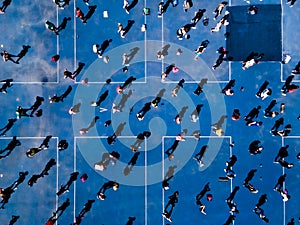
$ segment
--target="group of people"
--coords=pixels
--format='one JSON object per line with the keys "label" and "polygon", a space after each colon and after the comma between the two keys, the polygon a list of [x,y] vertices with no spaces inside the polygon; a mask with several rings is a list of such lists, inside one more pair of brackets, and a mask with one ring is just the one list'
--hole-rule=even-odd
{"label": "group of people", "polygon": [[[40,107],[45,99],[38,95],[34,104],[29,108],[18,107],[16,111],[17,119],[10,119],[5,127],[1,128],[1,135],[5,135],[17,120],[26,117],[41,116],[42,112]],[[189,23],[175,30],[179,40],[192,38],[189,33],[202,20],[204,26],[208,25],[209,18],[204,16],[206,9],[199,9]],[[151,133],[146,131],[139,134],[135,143],[130,146],[133,155],[124,170],[124,176],[128,175],[137,161],[140,154],[139,150],[145,138],[149,138]],[[28,171],[19,173],[19,178],[9,187],[0,189],[2,208],[7,204],[11,196],[28,175]],[[94,168],[100,172],[106,170],[111,165],[115,165],[120,158],[120,153],[116,151],[102,154],[102,160],[94,164]],[[228,25],[229,12],[227,11],[221,16],[224,8],[228,5],[228,2],[221,2],[214,11],[214,20],[221,18],[210,32],[219,32],[222,26]],[[169,197],[161,215],[171,223],[174,209],[179,200],[179,191],[175,190]],[[236,186],[226,200],[230,214],[224,225],[233,224],[236,216],[239,212],[234,198],[240,187]],[[136,114],[138,121],[142,121],[151,108],[157,108],[161,103],[164,91],[161,91],[152,101],[148,102]],[[213,200],[210,187],[208,182],[196,197],[196,204],[202,214],[206,215],[205,205],[203,199],[205,195],[208,202]],[[284,120],[282,116],[275,122],[270,131],[272,135],[288,136],[292,129],[291,124],[284,125]],[[258,118],[262,106],[258,105],[243,117],[247,126],[260,126],[264,123]],[[237,161],[237,156],[233,154],[225,164],[225,177],[219,177],[220,182],[235,179],[236,173],[233,168]],[[103,184],[95,196],[104,201],[107,197],[107,190],[111,189],[117,191],[120,185],[116,180],[109,180]],[[1,54],[5,62],[10,61],[16,64],[25,56],[31,47],[24,44],[21,53],[14,55],[3,50]],[[280,148],[273,162],[289,169],[295,165],[286,161],[288,145]],[[56,161],[51,158],[40,174],[33,174],[28,181],[28,186],[33,186],[38,179],[48,175],[51,168],[56,165]],[[282,197],[283,201],[288,201],[291,197],[285,186],[286,173],[278,178],[274,191],[279,192]],[[68,197],[65,202],[56,209],[46,223],[48,225],[54,225],[71,203]],[[92,17],[97,7],[96,5],[90,6],[88,0],[83,0],[88,7],[88,11],[85,15],[80,8],[76,7],[76,17],[85,23]],[[74,182],[78,180],[79,171],[71,173],[68,181],[60,187],[56,194],[60,197],[68,192]],[[264,222],[270,222],[261,206],[267,201],[267,194],[262,194],[253,210]],[[166,149],[165,153],[169,160],[173,160],[175,150],[184,139],[186,132],[177,135],[172,145]],[[253,52],[242,62],[242,68],[246,69],[258,63],[263,59],[264,55]],[[22,144],[15,135],[10,143],[0,151],[0,159],[8,157],[15,148]],[[265,118],[272,118],[284,113],[284,103],[282,103],[279,111],[272,111],[276,104],[277,100],[272,100],[269,105],[264,111]],[[289,75],[281,89],[282,96],[295,91],[300,87],[292,82],[295,75]],[[117,87],[117,93],[128,98],[133,92],[125,93],[137,78],[131,75],[123,84]],[[46,28],[58,35],[62,30],[66,29],[67,23],[71,18],[66,16],[57,28],[50,20],[45,22]],[[259,190],[250,183],[258,169],[250,169],[242,185],[252,193],[256,194]],[[86,213],[90,211],[95,200],[91,199],[87,201],[79,214],[75,216],[74,225],[80,225]],[[263,100],[272,95],[272,89],[268,87],[269,82],[265,80],[255,95]],[[100,45],[95,43],[92,47],[94,53],[101,58],[113,39],[106,39]],[[212,68],[214,70],[220,66],[223,61],[231,60],[224,46],[216,50],[219,56]],[[193,157],[201,168],[205,166],[205,155],[208,150],[208,145],[204,145]],[[158,6],[158,16],[161,17],[167,10],[169,6],[177,7],[178,0],[169,0],[165,2],[160,2]],[[74,80],[82,71],[85,64],[80,62],[77,69],[73,73],[66,68],[64,72],[64,78]],[[251,155],[261,154],[264,149],[259,140],[254,140],[248,148]],[[226,96],[234,96],[235,79],[231,79],[220,92]],[[52,136],[48,136],[37,149],[32,147],[27,156],[32,158],[37,152],[49,147],[49,142]],[[61,96],[55,94],[49,98],[50,103],[63,101],[72,91],[71,84]],[[161,77],[162,82],[166,80],[170,73],[176,73],[180,70],[174,63],[167,66]],[[203,54],[210,42],[206,38],[194,51],[196,60]],[[218,123],[211,125],[215,134],[221,136],[225,134],[221,126],[227,116],[223,116]],[[98,107],[106,100],[110,93],[106,89],[95,102],[91,102],[90,106]],[[118,32],[123,39],[134,21],[128,19],[128,24],[125,28],[121,23],[118,23]],[[124,0],[123,8],[127,14],[138,4],[137,0],[130,1]],[[7,93],[7,89],[13,86],[13,79],[7,79],[2,81],[1,93]],[[177,98],[179,89],[183,87],[185,80],[181,78],[172,92],[172,96]],[[100,118],[95,116],[87,128],[81,128],[80,133],[85,134],[93,127]],[[188,12],[194,5],[193,0],[184,0],[183,5],[184,12]],[[198,104],[191,118],[192,122],[197,122],[202,105]],[[164,191],[170,189],[169,181],[175,176],[173,174],[164,178],[163,183]],[[200,95],[203,91],[203,87],[208,81],[203,79],[193,94]],[[120,133],[116,132],[107,138],[108,145],[113,145]],[[63,8],[69,5],[70,1],[62,0],[53,1],[58,7]],[[241,114],[239,109],[234,109],[231,119],[235,121],[240,120]],[[68,142],[62,139],[58,145],[59,151],[68,148]],[[69,113],[73,115],[80,112],[80,103],[70,109]],[[128,56],[123,54],[123,66],[130,67]],[[174,119],[177,124],[181,124],[183,117],[180,112]],[[123,104],[113,105],[115,112],[122,112]],[[161,60],[167,56],[165,48],[158,55]],[[300,62],[291,73],[296,74],[300,73]],[[10,2],[5,0],[1,9],[3,13]],[[19,217],[13,216],[10,224],[16,223]],[[133,224],[135,217],[129,217],[127,224]],[[83,174],[80,179],[85,182],[88,174]],[[144,10],[144,15],[149,15],[150,10]],[[200,136],[200,132],[194,134],[197,140]],[[106,126],[110,126],[111,120],[105,122]],[[250,13],[257,10],[252,7]]]}

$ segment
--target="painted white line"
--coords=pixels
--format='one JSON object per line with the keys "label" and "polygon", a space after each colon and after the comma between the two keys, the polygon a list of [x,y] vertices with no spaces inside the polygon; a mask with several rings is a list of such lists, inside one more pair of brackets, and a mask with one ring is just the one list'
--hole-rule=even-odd
{"label": "painted white line", "polygon": [[[75,222],[76,214],[76,183],[77,183],[75,180],[74,185],[73,200],[74,204],[73,205],[73,212],[74,220]],[[74,168],[73,166],[74,173],[76,170],[76,148],[77,144],[76,142],[76,138],[74,138],[74,144],[73,148],[74,156],[73,160],[74,166],[73,164]]]}
{"label": "painted white line", "polygon": [[[56,141],[56,189],[55,195],[56,201],[56,211],[58,207],[58,203],[59,199],[57,194],[56,196],[56,194],[58,191],[58,185],[59,171],[58,167],[59,163],[59,156],[58,143],[59,141],[57,136]],[[58,224],[58,221],[56,221],[56,225]]]}
{"label": "painted white line", "polygon": [[[164,172],[165,174],[164,166],[165,168],[164,161],[165,163],[164,158],[164,151],[165,147],[164,142],[164,137],[166,136],[163,136],[162,139],[162,149],[161,153],[162,157],[161,161],[162,163],[162,180],[164,180]],[[164,205],[165,196],[164,191],[165,191],[162,187],[162,212],[164,212],[164,211],[165,203]],[[165,224],[164,217],[162,217],[163,225]],[[175,138],[177,136],[171,136]]]}
{"label": "painted white line", "polygon": [[147,195],[148,195],[147,189],[148,185],[148,181],[147,176],[148,176],[147,171],[147,139],[146,137],[144,141],[145,145],[144,143],[145,153],[145,157],[144,162],[145,166],[144,169],[145,167],[144,173],[145,171],[145,180],[144,191],[145,191],[144,195],[145,199],[144,198],[145,202],[145,210],[144,215],[145,213],[145,225],[149,224],[147,223],[148,213],[147,208],[148,210],[148,199]]}
{"label": "painted white line", "polygon": [[[59,40],[60,42],[59,35],[56,35],[56,54],[59,55],[60,49]],[[59,59],[56,63],[56,77],[58,83],[59,81],[59,74],[60,62]],[[56,27],[60,26],[59,25],[59,15],[58,10],[59,12],[59,8],[57,5],[56,10]]]}
{"label": "painted white line", "polygon": [[[286,223],[286,205],[284,201],[283,202],[283,225],[287,224]],[[282,147],[286,146],[285,145],[284,140],[285,137],[282,137]],[[282,175],[286,174],[285,173],[285,169],[286,168],[282,167]],[[285,190],[285,181],[283,184],[283,190]]]}

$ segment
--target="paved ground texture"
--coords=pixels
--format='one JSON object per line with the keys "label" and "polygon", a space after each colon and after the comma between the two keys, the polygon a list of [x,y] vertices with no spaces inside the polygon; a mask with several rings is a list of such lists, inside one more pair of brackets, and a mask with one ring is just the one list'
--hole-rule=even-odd
{"label": "paved ground texture", "polygon": [[[13,55],[18,55],[24,46],[31,46],[17,64],[11,61],[1,61],[0,79],[5,88],[5,80],[13,79],[6,93],[0,93],[1,113],[0,127],[2,134],[0,138],[0,184],[3,207],[0,211],[0,224],[38,224],[88,224],[123,225],[127,224],[146,225],[170,224],[206,225],[231,224],[234,217],[234,224],[262,224],[268,219],[270,224],[286,225],[293,217],[298,224],[299,212],[299,162],[297,155],[300,151],[300,121],[296,118],[300,115],[299,90],[282,95],[281,89],[300,59],[299,34],[299,1],[292,8],[284,1],[274,0],[230,1],[215,21],[213,12],[220,2],[215,0],[193,1],[193,6],[184,13],[182,0],[174,8],[171,2],[163,14],[158,18],[158,7],[160,0],[140,0],[126,13],[121,0],[89,0],[89,7],[81,0],[72,1],[62,9],[52,1],[13,1],[0,16],[1,33],[0,38],[1,52],[6,51]],[[198,9],[207,9],[195,28],[189,31],[190,38],[179,40],[175,31],[190,23]],[[246,69],[242,69],[242,63],[251,52],[263,53],[264,57],[253,56],[260,62]],[[162,216],[165,208],[170,213],[169,199],[177,190],[179,194],[171,215],[172,223]],[[283,194],[287,191],[291,198],[285,202],[279,192],[273,190],[279,177],[286,174],[282,189]],[[45,22],[50,20],[57,28],[62,22],[64,17],[68,18],[66,26],[58,35],[46,28]],[[244,117],[256,106],[262,106],[258,115],[252,119],[257,126],[247,126]],[[292,168],[284,167],[274,160],[280,148],[289,145],[282,161],[293,164]],[[281,117],[283,121],[277,131],[283,130],[291,125],[292,131],[283,137],[276,132],[270,133],[273,126]],[[266,80],[272,92],[265,100],[255,95]],[[93,51],[93,45],[110,40],[100,59]],[[80,62],[85,64],[74,80],[64,77],[65,68],[73,74]],[[249,145],[256,139],[264,149],[258,154],[250,154]],[[243,184],[251,169],[254,175],[249,182],[258,190],[252,194]],[[216,52],[222,46],[229,52],[223,53],[224,62],[214,70],[212,68],[220,54]],[[230,80],[235,80],[233,96],[226,96],[222,91]],[[274,117],[264,117],[264,110],[275,100],[273,111],[279,113]],[[197,59],[194,50],[205,40],[209,41],[206,49]],[[162,81],[161,74],[173,63],[177,68]],[[88,17],[85,24],[75,15],[76,6]],[[218,32],[210,32],[224,16],[228,19]],[[117,93],[118,87],[131,78],[135,78],[132,83],[124,88],[122,93]],[[234,158],[236,162],[226,176],[226,161]],[[62,102],[51,102],[49,98],[62,95],[69,90]],[[18,106],[28,109],[26,113],[33,117],[15,114]],[[69,144],[67,149],[59,150],[58,143],[65,139]],[[236,121],[231,118],[234,109],[240,110],[240,119]],[[205,151],[200,163],[193,159],[201,149]],[[261,196],[267,195],[267,202],[255,208]],[[124,38],[117,32],[119,22],[125,29]],[[252,15],[247,12],[250,6],[257,6],[257,14]],[[30,157],[25,153],[32,148],[41,151]],[[280,63],[286,53],[292,58],[287,64]],[[291,83],[298,86],[300,79],[299,75],[295,74]],[[97,192],[105,192],[105,200],[97,199]],[[107,160],[105,169],[101,171],[101,162],[103,158]],[[143,119],[136,118],[143,108],[145,112]],[[50,59],[57,53],[60,57],[56,63]],[[17,146],[8,145],[15,135]],[[76,114],[71,115],[68,110],[75,105]],[[61,186],[69,190],[58,196]],[[145,7],[150,9],[150,15],[142,14]],[[226,201],[233,190],[237,190],[236,195]],[[198,208],[201,204],[205,206],[206,215]],[[33,177],[39,177],[36,183],[29,185]],[[203,93],[193,94],[200,85]],[[201,192],[207,182],[210,190]],[[203,23],[204,17],[209,19],[207,27]],[[42,116],[38,117],[35,112],[42,109]],[[151,103],[154,99],[158,100],[156,108]],[[85,173],[88,177],[84,183],[81,178]],[[41,146],[47,135],[49,142]],[[147,27],[146,31],[140,30],[144,23]],[[161,188],[168,182],[169,190]],[[232,210],[235,203],[239,213]],[[99,189],[104,185],[108,190]],[[124,52],[127,56],[123,62]],[[206,197],[211,193],[212,199]],[[125,63],[128,71],[124,71]],[[235,174],[233,179],[227,178]]]}

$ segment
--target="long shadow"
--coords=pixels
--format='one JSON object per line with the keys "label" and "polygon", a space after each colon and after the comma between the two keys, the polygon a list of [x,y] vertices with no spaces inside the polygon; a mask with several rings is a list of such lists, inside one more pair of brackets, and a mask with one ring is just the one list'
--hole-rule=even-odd
{"label": "long shadow", "polygon": [[123,30],[124,31],[123,33],[124,37],[129,31],[132,27],[135,22],[134,20],[128,20],[128,22],[126,26]]}
{"label": "long shadow", "polygon": [[132,49],[130,49],[130,52],[127,56],[127,62],[130,63],[130,61],[134,58],[137,53],[138,53],[139,49],[140,48],[136,47]]}
{"label": "long shadow", "polygon": [[133,0],[130,5],[126,8],[128,12],[136,6],[138,2],[138,0]]}

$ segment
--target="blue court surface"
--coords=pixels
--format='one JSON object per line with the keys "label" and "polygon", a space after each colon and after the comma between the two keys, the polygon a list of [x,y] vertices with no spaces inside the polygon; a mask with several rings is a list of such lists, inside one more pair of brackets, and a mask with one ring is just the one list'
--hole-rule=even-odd
{"label": "blue court surface", "polygon": [[[286,225],[293,217],[298,224],[299,212],[299,162],[297,155],[300,151],[299,90],[283,95],[281,89],[300,59],[299,2],[292,7],[280,0],[254,0],[249,3],[242,0],[231,0],[216,20],[213,12],[220,2],[215,0],[193,1],[193,6],[185,13],[183,9],[183,0],[174,8],[171,3],[162,16],[158,18],[158,5],[160,0],[139,0],[127,15],[121,0],[89,0],[89,6],[97,6],[93,15],[84,23],[74,14],[77,6],[86,15],[90,8],[81,0],[72,1],[61,10],[53,1],[12,1],[0,18],[2,34],[0,38],[1,50],[17,56],[23,45],[30,46],[26,55],[16,64],[11,61],[1,61],[0,80],[13,79],[12,86],[7,88],[7,93],[0,93],[1,111],[0,128],[4,128],[12,118],[13,126],[0,137],[0,158],[0,188],[12,191],[7,203],[0,211],[0,224],[10,224],[13,215],[20,217],[14,224],[38,225],[45,224],[52,217],[54,224],[121,225],[151,225],[168,224],[207,225],[230,224],[228,218],[235,215],[234,224],[253,225],[266,223],[253,210],[262,195],[267,194],[267,202],[260,207],[271,225]],[[207,9],[195,28],[189,31],[190,39],[177,39],[176,30],[189,23],[199,9]],[[35,103],[37,95],[45,99],[37,109],[42,109],[42,116],[23,116],[17,119],[16,110],[18,106],[28,109]],[[266,54],[259,63],[243,70],[242,62],[252,51]],[[180,194],[171,214],[172,223],[162,216],[170,196],[176,191]],[[255,107],[260,105],[261,109],[254,121],[262,122],[262,126],[247,126],[244,117]],[[287,191],[291,198],[285,202],[279,192],[272,190],[282,174],[287,174],[282,189]],[[46,19],[58,26],[65,17],[70,17],[65,28],[57,35],[45,27]],[[292,169],[273,162],[279,149],[287,145],[288,153],[281,162],[293,163]],[[107,189],[105,201],[97,198],[98,190],[109,181],[118,182],[118,190]],[[41,173],[51,158],[57,163],[32,186],[27,185],[30,178]],[[273,135],[269,132],[280,117],[284,120],[277,130],[282,132],[289,123],[293,129],[286,135]],[[220,55],[216,51],[222,46],[229,51],[224,57],[232,56],[213,71],[212,67]],[[270,82],[267,87],[272,89],[272,94],[264,100],[255,96],[264,81]],[[226,181],[226,162],[234,155],[238,159],[232,168],[236,176]],[[52,135],[47,148],[28,158],[26,152],[32,148],[38,148],[48,135]],[[249,171],[257,170],[250,182],[259,192],[253,194],[243,185]],[[93,45],[112,39],[100,58],[93,51]],[[83,69],[74,80],[64,78],[64,70],[75,71],[80,63],[84,63]],[[56,195],[60,187],[67,184],[73,171],[80,174],[70,184],[69,190],[60,196]],[[257,139],[263,147],[261,154],[249,154],[249,145]],[[272,110],[279,113],[274,117],[264,118],[264,111],[273,100],[277,101]],[[204,40],[210,40],[206,50],[195,60],[195,50]],[[218,32],[211,32],[228,10],[228,26],[222,26]],[[226,97],[221,90],[234,78],[235,84],[232,88],[234,95]],[[70,86],[72,90],[62,101],[50,103],[50,97],[62,95]],[[180,70],[171,73],[162,81],[161,74],[173,63]],[[15,136],[22,143],[10,152],[5,149]],[[71,203],[62,214],[52,215],[68,198]],[[130,77],[136,78],[131,85],[126,86],[120,95],[116,90]],[[118,22],[126,27],[129,21],[129,29],[123,39],[118,32]],[[23,182],[9,189],[19,177],[19,172],[29,171]],[[199,202],[196,197],[208,182],[210,189]],[[194,157],[206,144],[208,146],[199,164]],[[241,118],[235,122],[231,117],[234,109],[239,109]],[[68,140],[68,149],[60,150],[57,144],[62,140]],[[226,200],[236,185],[240,187],[231,202]],[[254,15],[248,14],[248,8],[254,4],[259,12]],[[88,200],[95,200],[89,210],[82,211]],[[71,116],[69,109],[74,106],[79,106],[79,112]],[[287,64],[280,63],[286,53],[292,58]],[[299,85],[300,76],[295,74],[291,84]],[[230,203],[237,205],[238,213],[229,211]],[[126,63],[129,71],[124,72],[123,53],[127,54]],[[137,118],[139,111],[146,108],[146,112],[142,120]],[[150,104],[157,96],[160,101],[157,108]],[[169,183],[169,190],[163,190],[163,179]],[[198,209],[201,202],[205,207],[206,216]],[[57,54],[61,56],[57,63],[50,59]],[[172,154],[168,158],[169,148],[177,143]],[[103,158],[108,160],[104,170],[100,163]],[[209,18],[209,24],[205,27],[202,22],[204,17]],[[146,131],[152,133],[141,140],[141,134]],[[193,94],[200,84],[203,93]],[[81,214],[83,221],[75,223],[75,218]],[[150,9],[150,15],[142,14],[145,7]],[[84,174],[88,176],[85,183],[79,178]],[[108,153],[117,152],[120,156],[114,158]],[[100,98],[100,106],[90,106]],[[146,31],[140,30],[143,24],[147,25]],[[178,82],[184,78],[183,86],[178,86]],[[212,194],[212,201],[208,200],[206,194]],[[224,35],[226,31],[230,33],[226,41]],[[106,121],[111,121],[110,126],[105,126]],[[164,56],[159,60],[158,51]],[[284,110],[279,109],[284,102]]]}

